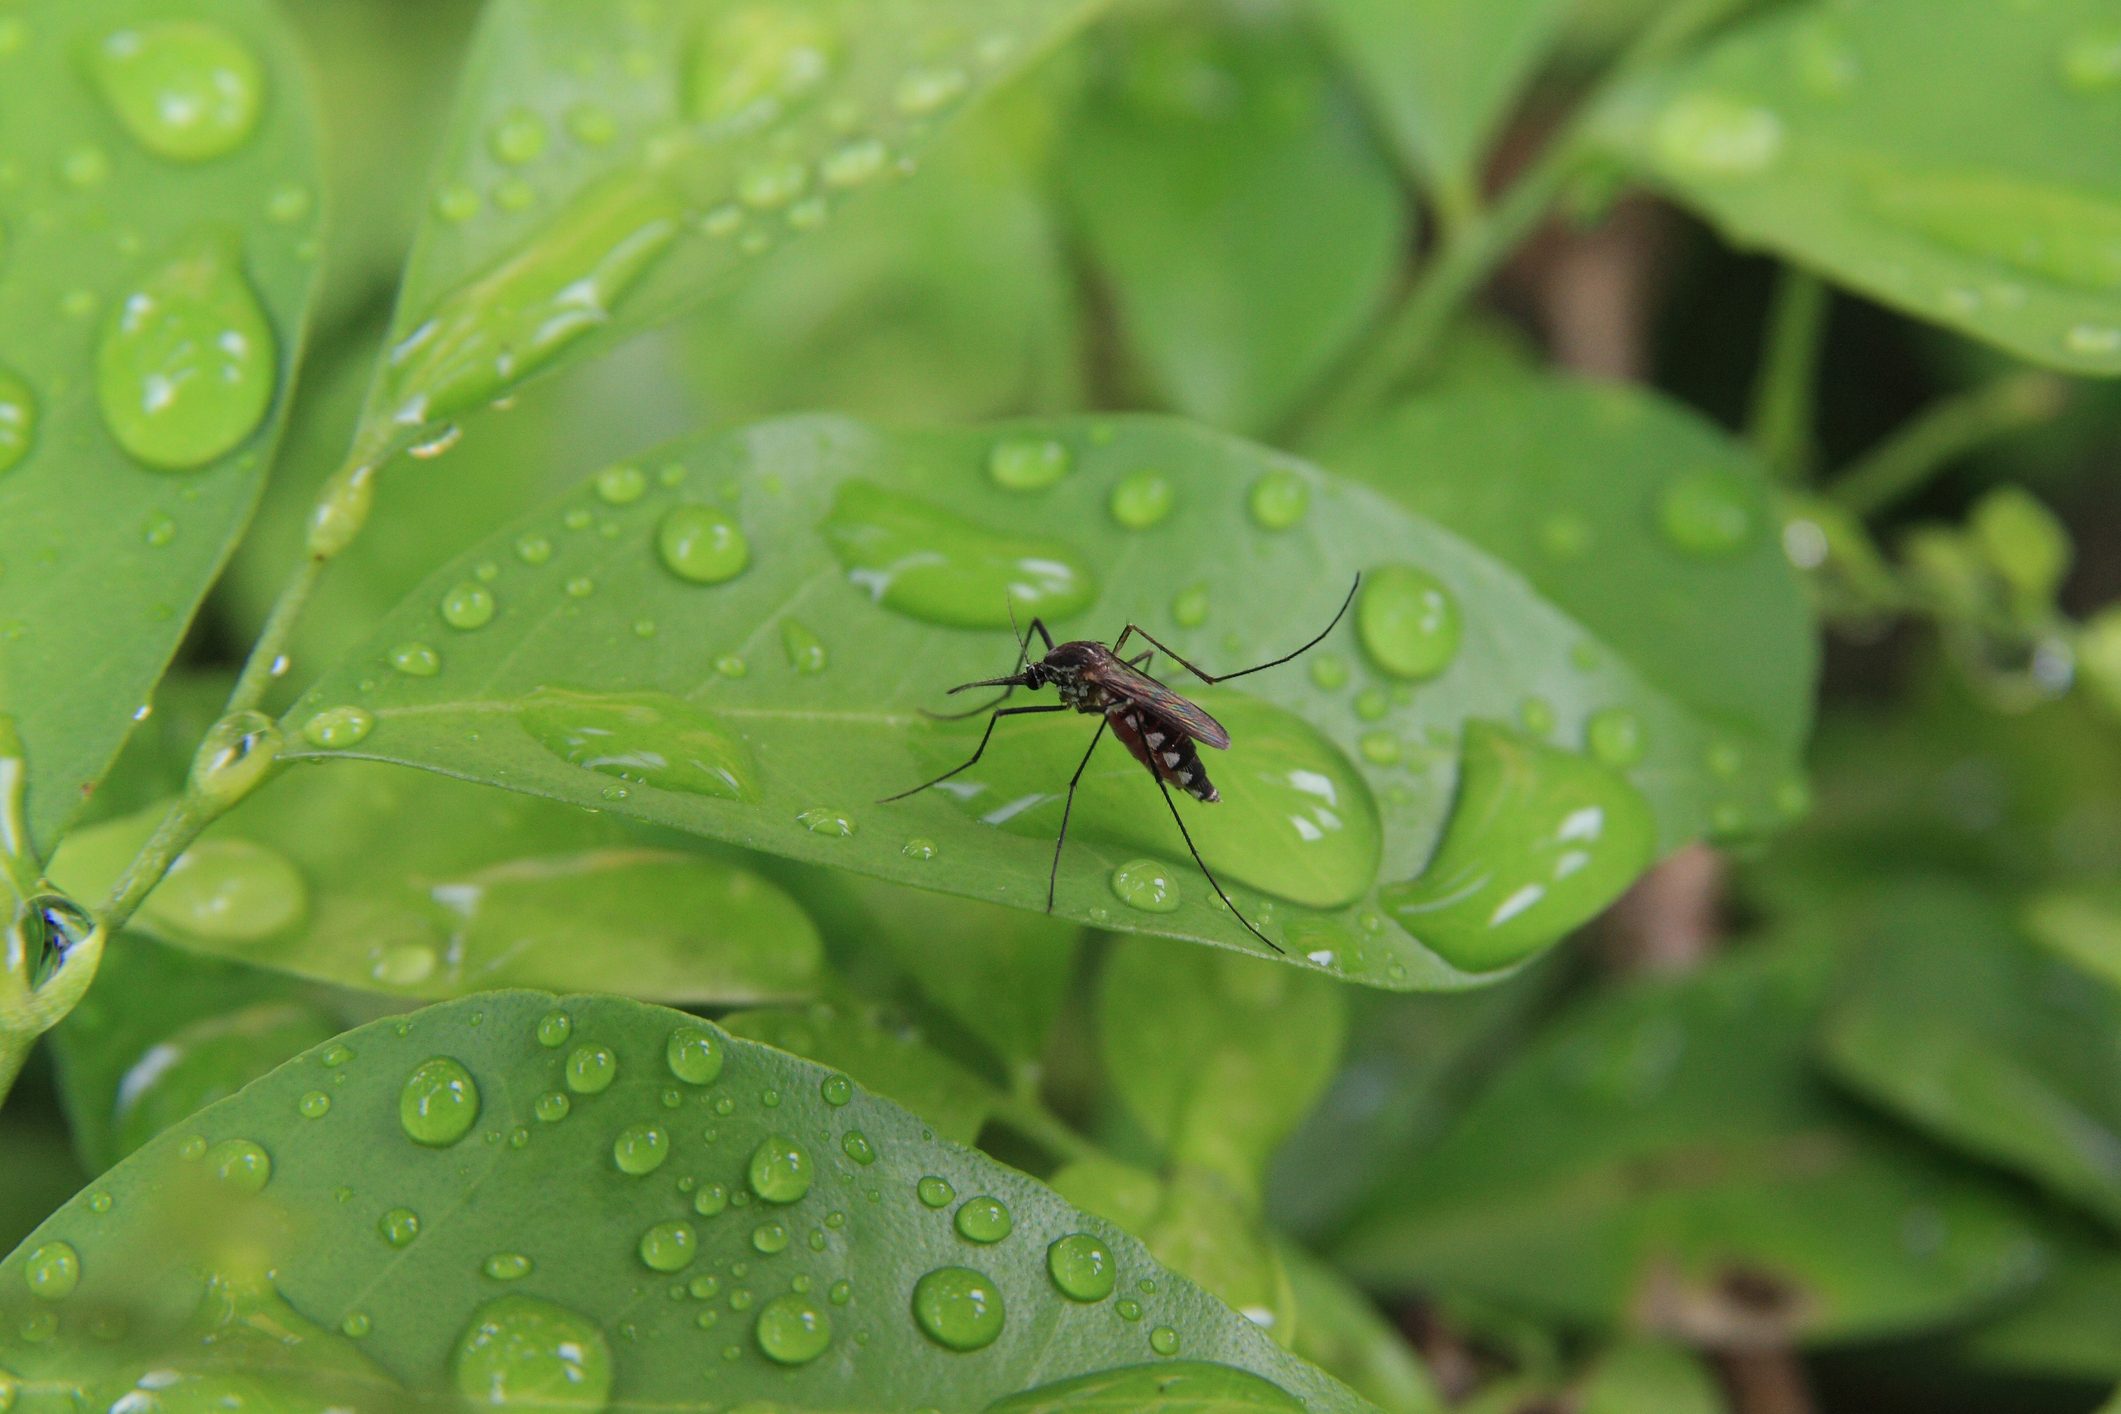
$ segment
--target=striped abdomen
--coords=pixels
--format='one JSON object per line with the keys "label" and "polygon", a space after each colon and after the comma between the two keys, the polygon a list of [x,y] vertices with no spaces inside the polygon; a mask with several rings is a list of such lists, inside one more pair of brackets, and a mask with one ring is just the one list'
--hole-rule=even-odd
{"label": "striped abdomen", "polygon": [[1104,710],[1114,734],[1124,743],[1132,754],[1164,781],[1208,804],[1220,799],[1201,762],[1195,742],[1183,729],[1153,710],[1131,701],[1115,701]]}

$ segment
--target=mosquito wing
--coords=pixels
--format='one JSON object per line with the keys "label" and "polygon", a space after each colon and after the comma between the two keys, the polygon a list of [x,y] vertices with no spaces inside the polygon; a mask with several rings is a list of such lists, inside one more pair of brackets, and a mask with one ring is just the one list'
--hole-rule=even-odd
{"label": "mosquito wing", "polygon": [[1158,715],[1199,743],[1217,749],[1226,749],[1230,744],[1230,737],[1222,725],[1192,701],[1116,657],[1108,655],[1085,673],[1110,692],[1139,703],[1143,710]]}

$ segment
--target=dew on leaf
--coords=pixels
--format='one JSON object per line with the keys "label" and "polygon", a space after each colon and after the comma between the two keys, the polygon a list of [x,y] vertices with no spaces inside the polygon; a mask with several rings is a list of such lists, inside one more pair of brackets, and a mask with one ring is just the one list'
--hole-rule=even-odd
{"label": "dew on leaf", "polygon": [[451,588],[440,601],[439,614],[450,627],[463,631],[472,631],[483,627],[492,620],[496,611],[496,601],[490,590],[477,582],[465,581]]}
{"label": "dew on leaf", "polygon": [[997,1286],[982,1273],[963,1267],[944,1267],[926,1273],[916,1283],[912,1299],[913,1314],[920,1329],[935,1342],[953,1351],[970,1352],[991,1345],[1002,1333],[1006,1317],[1001,1293]]}
{"label": "dew on leaf", "polygon": [[483,1407],[595,1411],[606,1407],[614,1379],[613,1359],[601,1329],[586,1317],[554,1303],[530,1296],[508,1295],[481,1305],[457,1343],[452,1367],[457,1391],[468,1403]]}
{"label": "dew on leaf", "polygon": [[1108,504],[1109,512],[1116,523],[1128,530],[1140,531],[1154,527],[1168,518],[1176,503],[1176,493],[1169,479],[1155,470],[1142,470],[1130,474],[1113,485]]}
{"label": "dew on leaf", "polygon": [[924,621],[950,627],[1000,628],[1009,626],[1012,608],[1017,615],[1063,618],[1087,606],[1096,595],[1094,576],[1073,550],[1057,542],[1013,537],[991,532],[944,509],[862,480],[845,482],[821,531],[851,580],[880,604]]}
{"label": "dew on leaf", "polygon": [[877,1157],[875,1147],[862,1131],[850,1128],[842,1137],[842,1149],[848,1158],[860,1165],[866,1166],[873,1163]]}
{"label": "dew on leaf", "polygon": [[686,1026],[673,1031],[665,1044],[666,1063],[674,1076],[690,1085],[708,1085],[718,1078],[725,1063],[726,1047],[719,1032],[698,1026]]}
{"label": "dew on leaf", "polygon": [[266,1151],[253,1141],[242,1139],[228,1139],[215,1144],[206,1150],[204,1158],[209,1171],[223,1183],[242,1192],[255,1193],[262,1191],[269,1181],[272,1173],[272,1162]]}
{"label": "dew on leaf", "polygon": [[1743,549],[1755,536],[1758,517],[1751,497],[1735,473],[1704,468],[1673,479],[1660,494],[1658,504],[1658,527],[1668,542],[1690,555],[1703,559],[1727,557]]}
{"label": "dew on leaf", "polygon": [[1021,493],[1047,489],[1061,481],[1071,470],[1073,459],[1066,445],[1056,440],[1036,438],[1012,438],[997,442],[989,453],[986,465],[989,478],[1001,488]]}
{"label": "dew on leaf", "polygon": [[21,376],[0,365],[0,474],[23,462],[34,445],[38,416],[38,403],[29,385]]}
{"label": "dew on leaf", "polygon": [[608,1047],[598,1044],[584,1044],[572,1049],[564,1064],[564,1077],[567,1088],[577,1094],[596,1094],[608,1089],[616,1078],[619,1066],[618,1059]]}
{"label": "dew on leaf", "polygon": [[1181,905],[1182,897],[1175,875],[1169,867],[1158,860],[1143,858],[1123,863],[1115,868],[1110,879],[1112,893],[1131,907],[1151,913],[1171,913]]}
{"label": "dew on leaf", "polygon": [[93,54],[93,69],[103,97],[133,140],[157,156],[180,162],[197,162],[225,155],[246,143],[255,128],[264,100],[265,81],[260,63],[245,43],[218,26],[200,21],[174,20],[123,28],[107,36]]}
{"label": "dew on leaf", "polygon": [[342,749],[356,745],[367,737],[374,725],[374,715],[365,709],[354,706],[342,706],[323,710],[311,716],[303,725],[302,734],[311,745],[323,749]]}
{"label": "dew on leaf", "polygon": [[983,1244],[992,1244],[1007,1237],[1013,1226],[1013,1218],[1007,1206],[994,1197],[982,1195],[966,1200],[958,1209],[954,1218],[954,1225],[959,1234],[968,1240]]}
{"label": "dew on leaf", "polygon": [[947,1206],[955,1197],[954,1187],[943,1177],[928,1174],[916,1183],[916,1195],[923,1205],[932,1209],[939,1209]]}
{"label": "dew on leaf", "polygon": [[784,1135],[770,1134],[757,1145],[749,1160],[747,1174],[751,1191],[764,1201],[780,1205],[792,1204],[804,1197],[811,1187],[814,1171],[812,1161],[806,1149],[795,1140]]}
{"label": "dew on leaf", "polygon": [[690,1224],[680,1221],[666,1221],[652,1226],[644,1232],[638,1243],[638,1255],[643,1264],[655,1271],[669,1273],[680,1271],[693,1261],[697,1252],[697,1236]]}
{"label": "dew on leaf", "polygon": [[189,787],[204,799],[225,807],[243,798],[259,785],[278,757],[284,743],[278,725],[261,712],[240,710],[214,722],[195,751],[189,774]]}
{"label": "dew on leaf", "polygon": [[1630,709],[1615,706],[1602,709],[1592,714],[1586,725],[1586,742],[1592,756],[1609,767],[1624,767],[1639,763],[1647,749],[1640,718]]}
{"label": "dew on leaf", "polygon": [[1431,679],[1445,670],[1456,657],[1463,635],[1463,623],[1456,599],[1434,576],[1413,567],[1394,565],[1368,572],[1364,577],[1355,608],[1358,637],[1368,658],[1382,671],[1396,678],[1417,681]]}
{"label": "dew on leaf", "polygon": [[482,1267],[484,1274],[491,1279],[499,1281],[511,1281],[518,1280],[530,1274],[534,1267],[532,1260],[524,1254],[513,1252],[500,1252],[489,1255]]}
{"label": "dew on leaf", "polygon": [[713,584],[724,583],[740,575],[749,563],[750,552],[747,538],[732,518],[716,507],[689,503],[671,507],[659,520],[656,537],[658,559],[669,572],[688,583]]}
{"label": "dew on leaf", "polygon": [[844,812],[821,806],[807,809],[797,815],[797,821],[813,834],[843,838],[855,834],[856,826],[852,818]]}
{"label": "dew on leaf", "polygon": [[642,1176],[655,1171],[667,1161],[670,1153],[670,1142],[668,1132],[656,1125],[636,1124],[620,1132],[613,1142],[613,1162],[621,1172],[635,1176]]}
{"label": "dew on leaf", "polygon": [[755,799],[751,753],[742,738],[704,710],[662,693],[596,694],[540,687],[523,700],[520,722],[545,750],[573,765],[641,785],[682,793],[728,800]]}
{"label": "dew on leaf", "polygon": [[1100,1239],[1089,1233],[1074,1233],[1058,1239],[1049,1246],[1047,1253],[1048,1272],[1055,1286],[1070,1300],[1086,1303],[1102,1301],[1112,1293],[1116,1283],[1116,1263],[1108,1246]]}
{"label": "dew on leaf", "polygon": [[754,1330],[756,1343],[763,1354],[781,1365],[800,1365],[814,1360],[828,1348],[831,1340],[831,1322],[826,1312],[805,1294],[791,1292],[776,1298],[761,1308]]}
{"label": "dew on leaf", "polygon": [[1280,469],[1266,473],[1253,482],[1248,494],[1247,505],[1251,519],[1260,528],[1271,531],[1284,531],[1300,523],[1308,512],[1310,489],[1308,482],[1294,471]]}
{"label": "dew on leaf", "polygon": [[432,1057],[414,1069],[400,1090],[399,1117],[405,1133],[416,1143],[431,1147],[445,1147],[460,1141],[476,1121],[480,1108],[480,1092],[468,1069],[451,1057]]}
{"label": "dew on leaf", "polygon": [[22,1270],[30,1293],[46,1301],[62,1301],[72,1294],[78,1283],[81,1273],[81,1263],[76,1249],[65,1241],[51,1241],[31,1250]]}

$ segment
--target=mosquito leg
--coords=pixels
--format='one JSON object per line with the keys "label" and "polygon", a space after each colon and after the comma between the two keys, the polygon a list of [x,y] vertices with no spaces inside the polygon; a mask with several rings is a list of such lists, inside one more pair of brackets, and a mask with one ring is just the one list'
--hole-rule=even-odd
{"label": "mosquito leg", "polygon": [[1053,911],[1058,869],[1065,841],[1073,799],[1079,782],[1104,734],[1109,721],[1101,717],[1090,744],[1069,783],[1065,801],[1063,817],[1056,841],[1049,877],[1049,888],[1046,910],[1049,914]]}
{"label": "mosquito leg", "polygon": [[1013,695],[1014,687],[1005,690],[997,697],[979,705],[963,711],[946,713],[924,708],[919,709],[924,717],[934,721],[943,722],[963,720],[988,712],[1006,702]]}
{"label": "mosquito leg", "polygon": [[1138,668],[1146,668],[1153,658],[1153,650],[1146,650],[1134,658],[1127,660],[1130,666]]}
{"label": "mosquito leg", "polygon": [[1331,622],[1311,640],[1292,652],[1265,663],[1234,672],[1217,675],[1207,673],[1181,656],[1135,624],[1129,623],[1114,643],[1113,649],[1116,653],[1131,635],[1138,634],[1205,683],[1213,684],[1248,675],[1285,664],[1315,647],[1329,635],[1345,615],[1359,587],[1361,577],[1358,573],[1347,597]]}
{"label": "mosquito leg", "polygon": [[1160,776],[1154,776],[1192,857],[1211,886],[1231,912],[1249,931],[1277,953],[1285,955],[1285,950],[1262,932],[1247,919],[1229,897],[1206,864],[1195,845],[1166,784]]}
{"label": "mosquito leg", "polygon": [[877,803],[890,803],[914,794],[947,780],[978,762],[994,732],[995,727],[1002,718],[1019,715],[1049,713],[1070,710],[1065,704],[1042,704],[1000,709],[994,712],[976,749],[966,761],[937,777],[900,793],[882,798]]}

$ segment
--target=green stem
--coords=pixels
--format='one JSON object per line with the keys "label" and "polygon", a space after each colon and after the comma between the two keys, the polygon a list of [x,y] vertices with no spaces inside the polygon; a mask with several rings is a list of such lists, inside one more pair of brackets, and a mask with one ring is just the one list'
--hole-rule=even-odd
{"label": "green stem", "polygon": [[2068,385],[2058,376],[2042,372],[2021,372],[2002,376],[1985,385],[1933,404],[1844,472],[1828,490],[1832,499],[1858,516],[1872,516],[1920,488],[1944,468],[1983,447],[2054,418],[2067,401]]}
{"label": "green stem", "polygon": [[174,802],[121,875],[100,914],[111,931],[120,930],[170,868],[231,801],[216,809],[206,804],[195,793],[188,792]]}
{"label": "green stem", "polygon": [[1810,469],[1818,372],[1830,302],[1828,287],[1810,272],[1788,265],[1782,272],[1771,309],[1761,361],[1753,391],[1748,438],[1765,465],[1779,480],[1794,484],[1805,479]]}
{"label": "green stem", "polygon": [[1068,1163],[1105,1157],[1099,1147],[1081,1135],[1034,1096],[1013,1096],[1003,1100],[996,1108],[995,1117]]}

